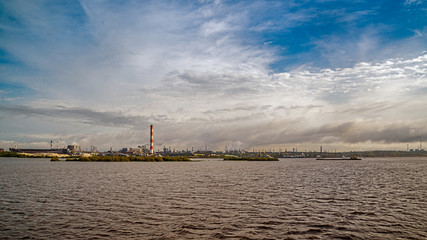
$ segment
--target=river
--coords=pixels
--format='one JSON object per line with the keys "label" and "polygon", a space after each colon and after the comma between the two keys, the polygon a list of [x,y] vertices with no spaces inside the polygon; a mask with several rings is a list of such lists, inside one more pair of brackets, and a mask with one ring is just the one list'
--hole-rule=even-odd
{"label": "river", "polygon": [[0,239],[246,239],[427,239],[427,158],[373,158],[360,161],[317,161],[313,159],[281,159],[277,162],[231,162],[212,159],[192,162],[51,162],[47,159],[30,159],[0,158]]}

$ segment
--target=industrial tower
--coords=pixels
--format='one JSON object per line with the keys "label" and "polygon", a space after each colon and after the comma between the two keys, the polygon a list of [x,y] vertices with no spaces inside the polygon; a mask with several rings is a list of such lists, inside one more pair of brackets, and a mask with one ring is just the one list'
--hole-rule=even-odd
{"label": "industrial tower", "polygon": [[153,133],[153,125],[151,125],[150,128],[150,147],[149,154],[152,155],[154,154],[154,148]]}

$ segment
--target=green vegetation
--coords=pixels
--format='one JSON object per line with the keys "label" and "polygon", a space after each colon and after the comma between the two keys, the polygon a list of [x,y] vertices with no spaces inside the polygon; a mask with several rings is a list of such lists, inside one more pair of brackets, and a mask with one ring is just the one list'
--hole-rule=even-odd
{"label": "green vegetation", "polygon": [[8,157],[25,158],[45,158],[45,156],[33,156],[20,153],[14,152],[7,151],[3,152],[0,152],[0,157]]}
{"label": "green vegetation", "polygon": [[235,157],[229,156],[231,157],[224,157],[224,160],[227,161],[279,161],[278,158],[266,157]]}
{"label": "green vegetation", "polygon": [[68,158],[67,157],[66,161],[73,161],[94,162],[139,162],[174,162],[191,161],[190,159],[186,157],[176,156],[162,156],[164,157],[156,156],[149,156],[145,157],[139,156],[90,156],[90,157]]}
{"label": "green vegetation", "polygon": [[60,159],[56,156],[52,157],[51,156],[51,161],[60,161]]}
{"label": "green vegetation", "polygon": [[197,154],[188,156],[190,158],[222,158],[222,156],[218,155],[208,155],[200,154]]}
{"label": "green vegetation", "polygon": [[17,152],[0,152],[0,157],[25,157],[25,155],[16,153]]}

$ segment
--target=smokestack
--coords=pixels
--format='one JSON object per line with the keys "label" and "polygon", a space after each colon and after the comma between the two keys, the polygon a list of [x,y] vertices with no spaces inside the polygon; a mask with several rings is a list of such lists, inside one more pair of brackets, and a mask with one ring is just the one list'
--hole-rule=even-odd
{"label": "smokestack", "polygon": [[153,125],[151,125],[150,128],[150,147],[149,154],[152,155],[154,154],[154,148],[153,133]]}

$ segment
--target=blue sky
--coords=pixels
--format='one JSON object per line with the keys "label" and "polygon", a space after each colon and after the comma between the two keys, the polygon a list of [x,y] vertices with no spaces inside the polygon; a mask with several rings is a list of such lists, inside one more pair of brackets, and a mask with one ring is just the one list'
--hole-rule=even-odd
{"label": "blue sky", "polygon": [[380,1],[339,1],[327,0],[305,1],[71,1],[0,1],[0,147],[47,147],[51,139],[64,144],[95,145],[102,149],[130,147],[148,143],[148,126],[155,123],[157,147],[170,146],[179,149],[208,147],[219,150],[226,148],[263,149],[273,148],[317,150],[319,145],[332,149],[351,150],[416,148],[419,142],[427,140],[427,76],[426,2],[422,0]]}

